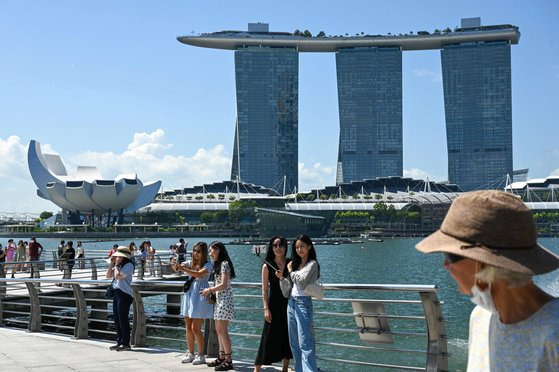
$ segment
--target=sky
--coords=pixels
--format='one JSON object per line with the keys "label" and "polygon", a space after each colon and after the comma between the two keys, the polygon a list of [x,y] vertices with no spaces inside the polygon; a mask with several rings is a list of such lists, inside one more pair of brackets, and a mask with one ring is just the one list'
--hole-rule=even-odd
{"label": "sky", "polygon": [[[555,0],[512,1],[351,1],[160,1],[52,1],[0,0],[0,213],[58,211],[54,204],[38,197],[27,166],[26,154],[29,141],[33,139],[41,143],[44,152],[59,154],[71,175],[81,165],[96,165],[104,178],[112,178],[121,173],[137,173],[142,182],[162,180],[165,191],[229,179],[232,155],[236,105],[233,52],[188,46],[177,42],[176,36],[224,30],[246,30],[248,22],[267,22],[271,31],[309,30],[313,35],[323,30],[327,34],[395,34],[458,27],[463,17],[481,17],[482,25],[515,24],[521,32],[520,43],[512,46],[513,165],[515,169],[530,168],[529,178],[559,175],[559,47],[556,28],[559,2]],[[404,176],[441,181],[447,179],[447,156],[440,51],[403,52]],[[334,185],[339,129],[335,60],[334,53],[300,53],[299,71],[299,190]]]}

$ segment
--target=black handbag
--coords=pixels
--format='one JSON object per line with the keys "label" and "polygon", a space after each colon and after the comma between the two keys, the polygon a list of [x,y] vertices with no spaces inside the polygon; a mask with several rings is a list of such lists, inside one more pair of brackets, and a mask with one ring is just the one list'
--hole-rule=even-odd
{"label": "black handbag", "polygon": [[211,304],[215,304],[216,302],[216,294],[212,292],[207,298],[208,303]]}
{"label": "black handbag", "polygon": [[113,287],[114,278],[113,280],[109,286],[107,288],[105,294],[105,298],[108,299],[114,299],[115,290]]}
{"label": "black handbag", "polygon": [[194,277],[191,277],[185,281],[183,287],[183,291],[184,293],[188,292],[191,286],[194,279]]}

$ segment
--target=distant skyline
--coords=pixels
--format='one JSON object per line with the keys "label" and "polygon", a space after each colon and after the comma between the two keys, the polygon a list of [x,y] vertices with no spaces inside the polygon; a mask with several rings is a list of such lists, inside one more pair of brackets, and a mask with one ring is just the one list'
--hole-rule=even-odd
{"label": "distant skyline", "polygon": [[[511,47],[512,74],[513,169],[530,168],[529,178],[559,174],[559,49],[555,27],[559,3],[549,0],[518,4],[502,1],[454,1],[450,7],[444,0],[419,3],[408,1],[381,2],[355,1],[316,4],[290,1],[267,3],[252,1],[234,3],[214,1],[200,2],[170,1],[158,4],[145,1],[51,2],[16,1],[0,3],[0,38],[3,50],[0,66],[0,212],[24,212],[57,211],[55,205],[38,197],[27,168],[26,149],[31,138],[39,141],[47,154],[54,147],[73,173],[77,164],[97,166],[104,177],[112,178],[119,173],[136,172],[143,181],[163,180],[163,189],[173,189],[230,179],[236,109],[234,63],[233,52],[184,46],[175,39],[181,35],[230,29],[246,30],[248,22],[267,22],[271,31],[310,30],[314,35],[321,31],[333,35],[405,33],[458,27],[462,18],[480,16],[483,25],[510,24],[518,26],[521,34],[520,43]],[[404,54],[402,72],[403,80],[404,176],[447,180],[447,156],[440,51],[417,51]],[[299,69],[299,185],[302,190],[335,184],[339,128],[335,57],[332,53],[300,54]]]}

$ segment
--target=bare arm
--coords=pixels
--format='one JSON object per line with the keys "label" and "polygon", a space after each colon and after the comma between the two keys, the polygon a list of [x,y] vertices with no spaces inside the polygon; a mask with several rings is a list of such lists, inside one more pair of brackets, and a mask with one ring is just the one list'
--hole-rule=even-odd
{"label": "bare arm", "polygon": [[115,263],[115,259],[113,258],[111,258],[109,266],[106,273],[106,278],[110,279],[113,278],[113,270]]}
{"label": "bare arm", "polygon": [[194,270],[190,268],[186,267],[182,267],[178,270],[181,271],[182,271],[195,278],[198,278],[203,277],[209,275],[209,274],[206,268],[204,267],[198,270]]}
{"label": "bare arm", "polygon": [[269,269],[265,263],[262,268],[262,298],[264,310],[264,315],[266,322],[271,323],[272,319],[272,315],[268,305],[269,299]]}

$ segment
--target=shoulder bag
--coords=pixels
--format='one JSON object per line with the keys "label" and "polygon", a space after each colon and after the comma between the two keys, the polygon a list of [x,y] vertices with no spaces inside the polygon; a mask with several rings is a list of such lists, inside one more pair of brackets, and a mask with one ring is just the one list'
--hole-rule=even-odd
{"label": "shoulder bag", "polygon": [[188,292],[194,279],[194,277],[189,277],[185,282],[183,286],[183,291],[184,293]]}
{"label": "shoulder bag", "polygon": [[318,299],[321,300],[324,298],[324,288],[321,283],[316,282],[312,282],[307,285],[303,291],[303,293],[307,295]]}
{"label": "shoulder bag", "polygon": [[105,298],[110,299],[114,299],[114,295],[115,289],[114,291],[113,284],[115,279],[113,279],[113,280],[107,288],[105,294]]}

